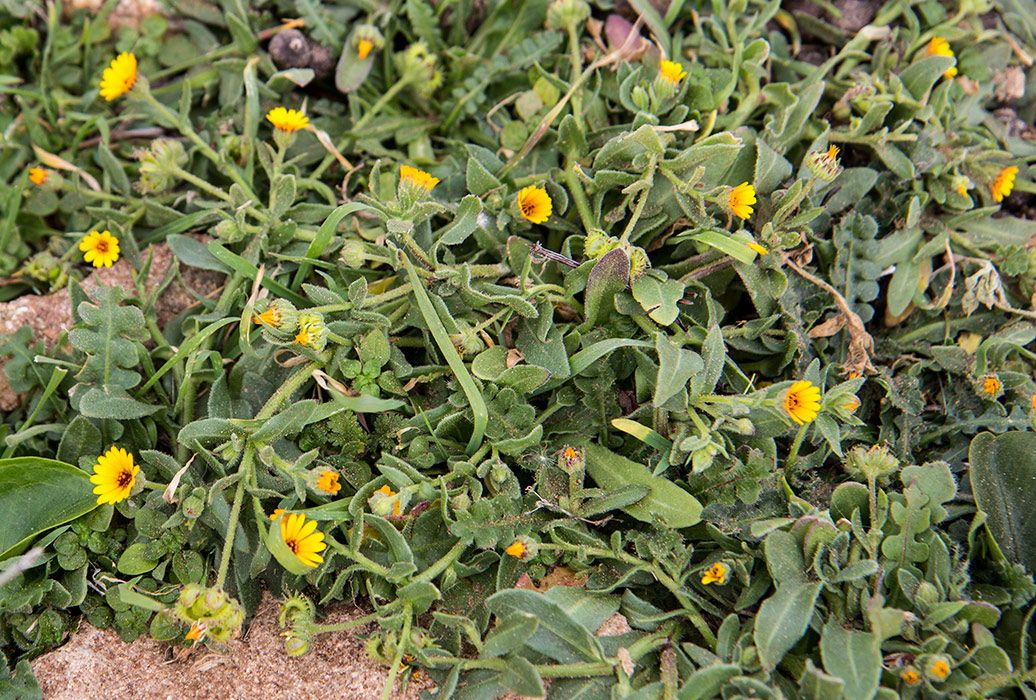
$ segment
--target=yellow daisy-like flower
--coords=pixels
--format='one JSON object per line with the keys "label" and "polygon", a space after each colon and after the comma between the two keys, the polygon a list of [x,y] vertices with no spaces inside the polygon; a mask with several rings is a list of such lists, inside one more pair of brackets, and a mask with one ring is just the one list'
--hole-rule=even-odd
{"label": "yellow daisy-like flower", "polygon": [[748,242],[748,247],[759,255],[765,255],[769,253],[768,249],[761,245],[757,243],[753,242]]}
{"label": "yellow daisy-like flower", "polygon": [[290,110],[283,107],[278,107],[273,109],[266,115],[266,119],[278,130],[288,133],[292,133],[298,130],[306,127],[309,123],[308,117],[303,113],[294,109]]}
{"label": "yellow daisy-like flower", "polygon": [[360,39],[357,50],[358,57],[361,61],[366,58],[374,47],[373,42],[367,39]]}
{"label": "yellow daisy-like flower", "polygon": [[111,62],[110,66],[103,71],[100,87],[100,95],[110,101],[128,92],[136,82],[137,76],[137,59],[133,53],[123,52]]}
{"label": "yellow daisy-like flower", "polygon": [[705,571],[700,581],[704,585],[716,584],[721,586],[726,584],[730,573],[730,567],[726,564],[722,562],[718,562]]}
{"label": "yellow daisy-like flower", "polygon": [[537,186],[527,186],[517,194],[517,204],[523,218],[534,224],[540,224],[546,221],[550,217],[552,210],[552,202],[549,195],[545,189]]}
{"label": "yellow daisy-like flower", "polygon": [[339,482],[339,476],[337,472],[325,470],[320,473],[318,484],[318,488],[323,491],[332,494],[337,494],[342,488]]}
{"label": "yellow daisy-like flower", "polygon": [[264,324],[272,326],[276,328],[280,326],[281,318],[279,311],[276,307],[272,306],[262,313],[253,316],[253,320],[255,324]]}
{"label": "yellow daisy-like flower", "polygon": [[[941,37],[934,37],[930,42],[927,50],[930,55],[935,55],[949,57],[953,58],[955,55],[946,39]],[[954,65],[943,74],[946,79],[953,78],[957,73],[957,69]]]}
{"label": "yellow daisy-like flower", "polygon": [[753,186],[746,181],[731,190],[728,197],[729,207],[734,214],[742,219],[748,219],[753,213],[753,205],[757,202],[756,193]]}
{"label": "yellow daisy-like flower", "polygon": [[916,669],[907,667],[901,674],[900,677],[907,685],[912,686],[917,685],[921,680],[920,675]]}
{"label": "yellow daisy-like flower", "polygon": [[93,468],[94,473],[89,480],[96,485],[92,492],[98,496],[98,504],[115,503],[123,501],[128,497],[136,482],[136,476],[139,471],[139,466],[135,464],[132,456],[126,450],[112,446],[105,454],[99,457]]}
{"label": "yellow daisy-like flower", "polygon": [[[384,484],[381,488],[374,491],[374,493],[383,493],[387,497],[391,497],[396,495],[396,492],[392,490],[388,484]],[[400,504],[398,500],[393,505],[393,515],[398,518],[401,515]]]}
{"label": "yellow daisy-like flower", "polygon": [[660,75],[671,83],[676,84],[687,75],[680,64],[676,62],[667,60],[662,60],[660,64]]}
{"label": "yellow daisy-like flower", "polygon": [[951,668],[948,662],[945,658],[937,658],[934,662],[929,665],[926,673],[931,677],[940,682],[945,681],[951,673]]}
{"label": "yellow daisy-like flower", "polygon": [[1010,166],[1003,169],[996,178],[991,187],[993,197],[995,201],[1000,202],[1012,192],[1016,176],[1020,169],[1014,166]]}
{"label": "yellow daisy-like flower", "polygon": [[505,549],[505,553],[516,558],[521,558],[527,553],[527,547],[522,541],[516,541]]}
{"label": "yellow daisy-like flower", "polygon": [[46,181],[49,175],[47,170],[39,168],[30,168],[29,173],[29,178],[35,185],[43,185]]}
{"label": "yellow daisy-like flower", "polygon": [[281,517],[281,533],[284,541],[301,562],[307,566],[314,567],[325,560],[318,554],[327,548],[323,533],[316,530],[318,521],[313,520],[307,521],[303,514],[286,514]]}
{"label": "yellow daisy-like flower", "polygon": [[110,266],[119,259],[120,248],[118,238],[112,235],[108,230],[102,232],[92,231],[79,243],[79,249],[84,252],[84,260],[97,268]]}
{"label": "yellow daisy-like flower", "polygon": [[987,395],[993,397],[997,396],[1002,391],[1002,382],[994,375],[990,375],[983,378],[982,383],[982,391]]}
{"label": "yellow daisy-like flower", "polygon": [[793,384],[786,392],[783,403],[785,410],[796,423],[803,424],[810,422],[816,418],[821,407],[820,396],[820,389],[807,380],[801,380]]}
{"label": "yellow daisy-like flower", "polygon": [[437,185],[440,180],[425,172],[411,166],[403,165],[400,167],[401,185],[408,183],[418,187],[422,187],[426,190],[429,191]]}

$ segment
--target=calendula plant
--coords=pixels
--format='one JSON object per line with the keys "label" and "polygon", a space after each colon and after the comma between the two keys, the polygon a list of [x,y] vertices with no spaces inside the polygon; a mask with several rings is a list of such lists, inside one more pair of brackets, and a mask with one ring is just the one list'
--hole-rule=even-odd
{"label": "calendula plant", "polygon": [[[419,668],[436,682],[435,698],[529,697],[650,700],[1032,697],[1036,658],[1030,639],[1036,557],[1030,490],[1036,471],[1035,303],[1033,144],[1036,10],[1031,3],[861,3],[859,16],[838,5],[719,0],[707,5],[672,2],[268,2],[173,7],[130,28],[108,29],[109,3],[95,16],[37,2],[0,5],[1,251],[3,301],[61,289],[70,325],[43,338],[12,311],[7,334],[0,503],[0,685],[39,698],[27,661],[59,643],[80,617],[121,634],[222,650],[239,636],[265,590],[280,598],[285,656],[305,655],[326,635],[369,624],[367,651],[390,669],[383,699]],[[327,606],[362,599],[371,612],[342,625],[319,622]],[[189,269],[221,279],[212,295],[191,289]],[[190,300],[160,317],[172,288]]]}

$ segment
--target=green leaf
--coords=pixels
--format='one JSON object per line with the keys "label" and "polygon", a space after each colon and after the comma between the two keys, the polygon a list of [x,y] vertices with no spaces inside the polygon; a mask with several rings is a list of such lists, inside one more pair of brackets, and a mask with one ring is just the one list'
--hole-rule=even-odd
{"label": "green leaf", "polygon": [[654,335],[659,362],[659,366],[655,386],[653,401],[654,407],[661,407],[670,399],[675,396],[685,388],[692,377],[704,369],[703,358],[693,351],[681,348],[671,341],[664,333],[659,332]]}
{"label": "green leaf", "polygon": [[634,282],[631,287],[632,294],[651,319],[660,325],[667,326],[673,323],[677,319],[679,312],[677,302],[682,299],[685,291],[685,285],[678,280],[666,279],[660,279],[649,271]]}
{"label": "green leaf", "polygon": [[748,264],[753,262],[757,255],[744,241],[731,237],[728,233],[715,230],[709,230],[694,235],[689,238],[710,246],[734,258],[740,262]]}
{"label": "green leaf", "polygon": [[69,342],[77,349],[87,354],[88,358],[77,378],[83,384],[110,385],[127,389],[136,386],[141,379],[135,369],[138,364],[137,348],[133,341],[148,338],[142,311],[137,307],[120,305],[123,295],[121,288],[100,286],[92,293],[97,302],[84,302],[78,305],[78,313],[85,327],[76,327],[68,333]]}
{"label": "green leaf", "polygon": [[619,455],[606,448],[590,443],[585,448],[587,472],[602,489],[615,490],[631,485],[646,486],[652,491],[647,497],[633,505],[622,510],[638,520],[650,523],[656,520],[672,528],[690,527],[700,522],[702,506],[692,495],[667,479],[652,476],[648,468]]}
{"label": "green leaf", "polygon": [[764,669],[773,670],[804,634],[814,611],[815,602],[824,584],[819,583],[785,583],[778,585],[776,592],[762,603],[755,620],[754,639]]}
{"label": "green leaf", "polygon": [[269,443],[287,435],[296,434],[310,422],[318,405],[315,400],[309,399],[290,404],[287,408],[264,422],[251,436],[251,441],[257,443]]}
{"label": "green leaf", "polygon": [[899,76],[903,84],[916,100],[924,102],[927,94],[938,80],[943,77],[944,73],[956,64],[956,58],[946,56],[930,55],[907,67]]}
{"label": "green leaf", "polygon": [[417,581],[397,589],[396,594],[398,598],[411,604],[415,614],[420,614],[426,612],[436,600],[441,599],[441,595],[438,589],[431,583],[424,581]]}
{"label": "green leaf", "polygon": [[589,329],[605,317],[613,307],[615,296],[626,288],[630,271],[630,261],[624,250],[618,248],[601,257],[590,271],[585,294],[585,311],[586,319],[580,330]]}
{"label": "green leaf", "polygon": [[803,700],[840,700],[844,697],[854,698],[856,696],[850,695],[843,696],[844,682],[841,678],[826,673],[816,668],[812,660],[807,657],[805,667],[799,679],[800,693],[799,697]]}
{"label": "green leaf", "polygon": [[59,461],[71,464],[77,464],[81,456],[97,456],[103,449],[101,432],[90,420],[79,414],[67,426],[59,444],[56,455]]}
{"label": "green leaf", "polygon": [[452,222],[443,228],[438,238],[438,242],[447,245],[456,245],[464,242],[478,227],[478,218],[484,209],[481,200],[473,195],[466,195],[461,201]]}
{"label": "green leaf", "polygon": [[[168,235],[166,241],[174,255],[181,263],[192,267],[226,273],[230,268],[218,260],[209,250],[205,244],[191,237],[177,233]],[[209,214],[208,210],[197,214]]]}
{"label": "green leaf", "polygon": [[538,627],[526,642],[527,646],[562,663],[604,660],[604,654],[599,642],[586,628],[579,624],[559,605],[537,592],[518,589],[504,589],[486,600],[487,607],[499,617],[506,618],[518,612],[531,615],[539,619]]}
{"label": "green leaf", "polygon": [[500,677],[500,683],[521,697],[544,697],[546,692],[540,674],[529,660],[521,656],[513,656],[507,659],[507,665]]}
{"label": "green leaf", "polygon": [[709,329],[702,347],[702,358],[704,365],[704,371],[693,376],[690,386],[691,399],[695,399],[705,394],[714,392],[722,373],[726,360],[726,351],[721,330],[718,325],[713,325]]}
{"label": "green leaf", "polygon": [[139,401],[133,397],[123,388],[117,385],[107,385],[99,387],[91,387],[84,393],[76,393],[82,415],[91,418],[127,420],[148,416],[158,411],[161,407]]}
{"label": "green leaf", "polygon": [[516,611],[505,618],[489,632],[482,646],[480,658],[492,658],[506,655],[518,648],[527,641],[536,630],[539,624],[538,618],[531,614],[520,611]]}
{"label": "green leaf", "polygon": [[89,476],[83,471],[67,463],[36,457],[17,457],[0,460],[0,561],[13,555],[34,536],[75,519],[95,509],[97,502]]}
{"label": "green leaf", "polygon": [[820,646],[824,667],[827,672],[843,680],[845,697],[862,700],[871,700],[877,692],[882,671],[882,657],[880,642],[876,636],[870,633],[845,630],[838,622],[829,621],[823,629]]}
{"label": "green leaf", "polygon": [[726,686],[729,680],[742,674],[740,666],[731,664],[714,664],[697,670],[689,677],[677,695],[677,700],[711,700],[719,695],[720,691]]}
{"label": "green leaf", "polygon": [[1036,491],[1032,488],[1036,480],[1036,434],[1029,432],[1008,432],[998,436],[987,432],[977,435],[971,442],[969,454],[971,484],[977,506],[988,515],[986,527],[1008,561],[1022,563],[1030,571],[1036,570],[1036,519],[1032,516],[1036,505]]}
{"label": "green leaf", "polygon": [[413,553],[406,540],[395,526],[385,519],[372,514],[364,514],[364,523],[372,526],[377,529],[383,541],[388,547],[392,555],[393,563],[398,562],[413,564],[414,558]]}
{"label": "green leaf", "polygon": [[142,574],[152,570],[159,564],[157,560],[148,559],[145,555],[145,551],[147,547],[147,543],[141,542],[132,544],[126,548],[120,556],[117,565],[118,571],[129,576],[134,576]]}

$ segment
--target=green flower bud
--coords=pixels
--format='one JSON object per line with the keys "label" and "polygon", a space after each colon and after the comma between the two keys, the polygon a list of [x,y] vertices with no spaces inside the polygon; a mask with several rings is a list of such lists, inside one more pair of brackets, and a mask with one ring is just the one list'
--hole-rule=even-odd
{"label": "green flower bud", "polygon": [[645,111],[647,110],[650,104],[650,99],[647,92],[643,86],[638,85],[634,87],[631,93],[631,100],[638,110]]}
{"label": "green flower bud", "polygon": [[601,229],[593,229],[587,236],[584,243],[584,253],[587,259],[598,259],[613,249],[618,243],[617,239],[610,237]]}
{"label": "green flower bud", "polygon": [[485,350],[486,346],[479,334],[478,330],[462,319],[457,319],[456,322],[458,333],[450,335],[450,339],[460,355],[463,357],[477,354]]}
{"label": "green flower bud", "polygon": [[397,67],[410,83],[423,95],[430,96],[440,85],[442,81],[442,75],[438,69],[436,56],[429,51],[427,46],[423,41],[412,44],[405,52],[395,55]]}
{"label": "green flower bud", "polygon": [[185,517],[192,520],[198,518],[203,513],[205,505],[205,501],[192,495],[184,499],[182,506],[182,510]]}
{"label": "green flower bud", "polygon": [[626,251],[630,260],[630,280],[635,281],[641,277],[645,271],[651,267],[650,261],[646,253],[642,248],[634,246],[627,246]]}
{"label": "green flower bud", "polygon": [[294,631],[284,632],[285,640],[285,651],[288,656],[293,657],[300,657],[308,653],[311,647],[311,641],[307,636],[303,636]]}
{"label": "green flower bud", "polygon": [[878,445],[867,449],[860,447],[855,447],[849,452],[845,467],[848,472],[855,478],[860,478],[869,482],[883,480],[896,471],[900,463],[898,459],[890,453],[887,447],[883,445]]}
{"label": "green flower bud", "polygon": [[546,21],[546,26],[551,29],[564,29],[570,26],[574,27],[583,23],[589,18],[591,11],[588,3],[583,0],[555,0],[547,10]]}
{"label": "green flower bud", "polygon": [[143,193],[160,193],[172,187],[178,179],[178,171],[187,163],[188,158],[184,148],[178,139],[155,139],[147,149],[135,149],[134,155],[140,162],[139,170],[140,178],[136,187]]}
{"label": "green flower bud", "polygon": [[842,171],[842,167],[838,158],[839,148],[836,146],[832,146],[825,152],[813,152],[808,155],[806,160],[806,164],[815,177],[824,181],[830,182],[837,178]]}
{"label": "green flower bud", "polygon": [[461,493],[455,495],[450,498],[450,504],[455,512],[466,512],[471,506],[471,497],[466,493]]}
{"label": "green flower bud", "polygon": [[926,608],[940,601],[940,595],[938,589],[928,581],[921,581],[915,593],[915,600],[920,607]]}
{"label": "green flower bud", "polygon": [[227,219],[217,223],[213,230],[216,236],[232,243],[242,240],[246,234],[238,225],[235,221]]}
{"label": "green flower bud", "polygon": [[364,263],[366,259],[366,250],[363,241],[349,240],[343,246],[340,256],[340,260],[349,268],[354,269],[361,267]]}
{"label": "green flower bud", "polygon": [[325,350],[329,333],[322,314],[299,314],[298,319],[299,330],[294,339],[294,343],[307,347],[318,352]]}

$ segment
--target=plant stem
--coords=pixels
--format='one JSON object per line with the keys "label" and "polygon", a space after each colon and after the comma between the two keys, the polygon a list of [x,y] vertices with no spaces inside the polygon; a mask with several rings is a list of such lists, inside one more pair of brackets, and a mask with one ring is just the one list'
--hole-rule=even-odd
{"label": "plant stem", "polygon": [[249,476],[254,454],[254,449],[250,444],[245,449],[238,472],[239,478],[228,522],[228,529],[225,537],[221,560],[215,583],[215,587],[219,589],[223,588],[228,571],[242,505],[246,483]]}
{"label": "plant stem", "polygon": [[800,427],[795,437],[788,456],[785,463],[785,470],[793,474],[793,467],[797,459],[798,454],[808,429],[809,424],[804,422]]}
{"label": "plant stem", "polygon": [[574,201],[584,227],[587,233],[598,227],[595,221],[581,182],[579,180],[575,170],[579,165],[575,159],[570,159],[564,171],[564,176],[570,194]]}

